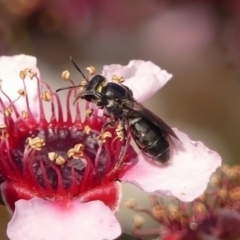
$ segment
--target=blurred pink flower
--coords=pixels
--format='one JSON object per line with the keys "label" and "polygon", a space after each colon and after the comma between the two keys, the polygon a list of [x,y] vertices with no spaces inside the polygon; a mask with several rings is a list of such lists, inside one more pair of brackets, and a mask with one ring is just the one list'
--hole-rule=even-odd
{"label": "blurred pink flower", "polygon": [[[2,81],[0,104],[3,113],[2,116],[0,150],[0,163],[1,191],[4,202],[13,216],[8,226],[7,234],[12,240],[49,239],[87,239],[115,239],[121,232],[120,226],[113,213],[118,209],[121,195],[118,180],[132,182],[147,192],[172,195],[185,201],[190,201],[199,196],[206,187],[210,176],[221,163],[221,158],[217,153],[208,149],[200,142],[194,142],[178,130],[174,130],[181,141],[173,140],[175,146],[171,152],[171,162],[166,166],[158,166],[144,157],[141,153],[137,156],[133,148],[129,144],[123,164],[112,174],[111,170],[116,166],[121,146],[121,142],[116,136],[115,132],[111,129],[112,137],[104,138],[100,143],[98,138],[104,121],[101,117],[92,116],[82,121],[78,102],[75,106],[76,117],[74,121],[70,108],[73,93],[76,94],[76,90],[69,90],[66,103],[66,119],[64,119],[63,112],[59,95],[52,91],[49,85],[41,81],[35,58],[23,55],[0,58],[0,77]],[[150,62],[138,61],[132,61],[126,66],[114,65],[104,66],[103,75],[109,79],[114,74],[123,76],[126,80],[126,85],[132,88],[134,95],[138,101],[145,100],[161,88],[173,76]],[[44,109],[43,100],[49,102],[51,106],[51,116],[47,120]],[[90,227],[95,231],[89,231]]]}

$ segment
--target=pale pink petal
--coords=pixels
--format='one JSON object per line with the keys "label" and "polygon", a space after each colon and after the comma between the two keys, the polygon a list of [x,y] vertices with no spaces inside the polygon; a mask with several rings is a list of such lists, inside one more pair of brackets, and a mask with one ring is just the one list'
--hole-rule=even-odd
{"label": "pale pink petal", "polygon": [[7,232],[8,237],[12,240],[68,240],[109,240],[114,239],[121,234],[121,229],[119,224],[111,210],[100,201],[93,201],[85,203],[81,203],[74,201],[69,202],[65,205],[47,201],[38,198],[34,198],[30,200],[20,200],[16,202],[16,209],[12,218],[8,225]]}
{"label": "pale pink petal", "polygon": [[[18,74],[23,70],[27,68],[31,69],[39,75],[39,72],[36,66],[37,60],[35,57],[25,55],[21,55],[17,55],[12,57],[4,56],[0,56],[0,78],[2,82],[1,84],[2,90],[9,96],[12,101],[16,100],[19,96],[18,90],[23,89],[23,81]],[[25,79],[25,81],[28,91],[28,95],[31,109],[36,111],[38,106],[37,87],[37,83],[36,79],[31,80],[28,75]],[[26,107],[26,98],[22,97],[14,103],[15,104],[19,112],[23,110],[27,110]],[[1,92],[0,95],[5,104],[10,104],[4,95]],[[0,119],[2,119],[1,117],[0,115]]]}
{"label": "pale pink petal", "polygon": [[159,90],[172,78],[172,74],[167,73],[167,71],[161,69],[156,65],[149,61],[135,60],[131,60],[127,66],[123,66],[114,64],[112,65],[104,66],[102,74],[106,77],[109,82],[113,75],[121,76],[125,78],[125,82],[122,83],[129,87],[133,91],[133,95],[135,99],[142,102],[146,100],[156,93]]}
{"label": "pale pink petal", "polygon": [[202,142],[197,142],[191,141],[187,135],[175,129],[173,129],[179,138],[181,142],[173,138],[173,143],[170,162],[165,166],[161,166],[145,159],[141,153],[135,166],[129,169],[121,179],[123,181],[130,182],[138,186],[143,190],[148,193],[174,196],[183,201],[191,201],[202,194],[208,183],[211,175],[221,164],[221,158],[218,153],[210,150],[204,146]]}

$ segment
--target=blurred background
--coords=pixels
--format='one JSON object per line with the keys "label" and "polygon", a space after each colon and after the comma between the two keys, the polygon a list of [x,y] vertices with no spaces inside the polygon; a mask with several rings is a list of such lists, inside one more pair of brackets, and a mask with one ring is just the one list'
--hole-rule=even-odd
{"label": "blurred background", "polygon": [[[145,103],[148,108],[166,121],[170,126],[175,127],[186,133],[194,140],[201,140],[206,146],[219,152],[225,163],[238,164],[240,157],[240,133],[239,129],[240,117],[240,77],[240,2],[236,0],[219,0],[123,0],[119,1],[95,0],[0,0],[0,55],[13,55],[22,53],[37,56],[42,78],[52,84],[54,90],[61,85],[61,72],[67,68],[71,71],[73,80],[79,81],[79,74],[70,63],[69,58],[71,54],[82,69],[92,64],[101,72],[102,66],[114,63],[125,65],[132,59],[150,60],[174,75],[173,79],[158,93]],[[5,232],[9,218],[5,207],[0,207],[0,240],[7,239]],[[132,190],[126,191],[125,196],[130,197]],[[127,218],[131,221],[131,211]],[[130,225],[123,220],[124,225]],[[124,215],[128,214],[125,210]]]}

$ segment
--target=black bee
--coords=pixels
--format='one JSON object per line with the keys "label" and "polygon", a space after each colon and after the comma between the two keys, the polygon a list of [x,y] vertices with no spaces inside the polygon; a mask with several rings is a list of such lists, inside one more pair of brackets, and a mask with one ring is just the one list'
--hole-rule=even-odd
{"label": "black bee", "polygon": [[[104,114],[109,117],[110,121],[103,126],[102,131],[103,132],[109,127],[114,127],[118,125],[118,135],[123,141],[123,146],[120,155],[120,162],[126,151],[127,131],[127,126],[133,138],[139,148],[145,155],[158,163],[165,163],[169,160],[170,154],[170,146],[169,141],[171,136],[178,139],[177,135],[174,132],[166,123],[134,99],[132,91],[121,83],[107,82],[104,76],[100,75],[95,75],[88,80],[81,71],[73,60],[71,59],[74,65],[83,76],[87,82],[83,87],[83,89],[77,96],[75,101],[79,99],[84,99],[90,102],[95,103],[97,107],[104,110]],[[61,88],[56,91],[59,91],[68,88]],[[67,87],[70,88],[75,88],[80,86]]]}

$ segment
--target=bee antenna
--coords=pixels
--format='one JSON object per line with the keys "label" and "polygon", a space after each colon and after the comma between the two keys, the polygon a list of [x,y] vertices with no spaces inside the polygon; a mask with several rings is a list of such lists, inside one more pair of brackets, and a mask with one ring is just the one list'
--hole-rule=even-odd
{"label": "bee antenna", "polygon": [[81,70],[77,65],[73,59],[71,55],[70,58],[70,60],[78,71],[79,71],[85,80],[88,81],[86,77]]}
{"label": "bee antenna", "polygon": [[56,92],[57,92],[68,89],[76,88],[82,85],[77,85],[79,86],[73,86],[60,88],[55,91]]}

